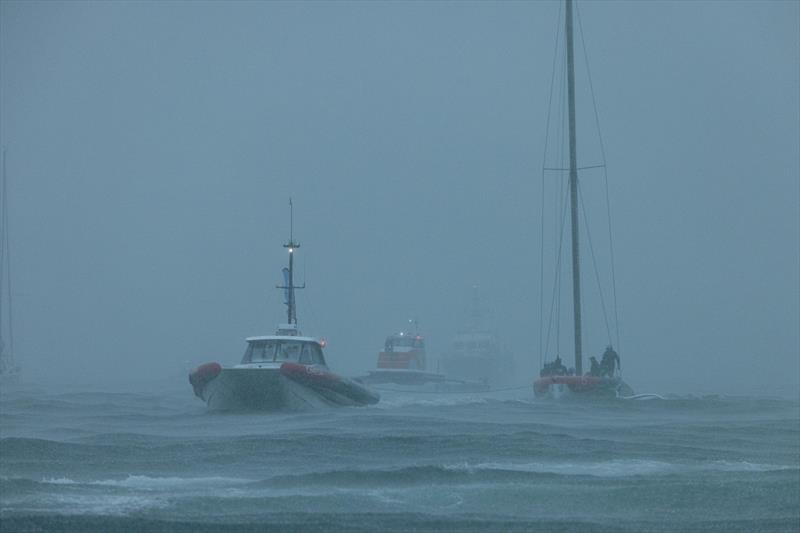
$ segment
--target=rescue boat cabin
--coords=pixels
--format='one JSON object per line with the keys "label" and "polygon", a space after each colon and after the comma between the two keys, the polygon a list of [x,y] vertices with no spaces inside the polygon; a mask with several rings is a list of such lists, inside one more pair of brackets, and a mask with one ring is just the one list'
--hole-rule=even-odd
{"label": "rescue boat cabin", "polygon": [[426,359],[424,337],[417,335],[411,335],[404,332],[396,333],[386,338],[384,349],[379,355],[378,366],[379,369],[401,369],[422,370],[426,370]]}

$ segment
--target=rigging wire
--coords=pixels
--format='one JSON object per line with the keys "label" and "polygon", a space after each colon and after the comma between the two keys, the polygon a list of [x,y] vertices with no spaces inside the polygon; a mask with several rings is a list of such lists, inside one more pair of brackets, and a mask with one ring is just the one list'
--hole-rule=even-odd
{"label": "rigging wire", "polygon": [[[560,260],[562,256],[563,230],[566,225],[566,210],[564,208],[561,225],[561,238],[559,239],[558,252],[557,256],[558,260],[556,265],[555,282],[553,288],[553,293],[551,303],[551,310],[548,324],[547,335],[545,345],[545,352],[549,349],[550,334],[552,330],[552,326],[554,311],[556,304],[556,300],[557,290],[560,284],[559,280],[561,268],[561,264]],[[555,321],[558,322],[558,317]]]}
{"label": "rigging wire", "polygon": [[583,32],[580,9],[576,1],[576,8],[579,30],[589,86],[591,95],[596,126],[601,153],[604,180],[610,254],[610,264],[612,283],[612,296],[617,350],[620,350],[619,320],[616,287],[615,262],[609,188],[607,166],[604,143],[600,126],[599,116],[593,86],[587,50]]}
{"label": "rigging wire", "polygon": [[[541,214],[540,233],[540,254],[539,321],[539,367],[542,368],[544,360],[543,339],[543,325],[544,321],[543,317],[544,299],[544,238],[545,204],[544,200],[545,194],[545,177],[550,124],[552,105],[553,91],[555,80],[555,73],[561,27],[557,24],[556,36],[554,49],[547,115],[545,133],[545,139],[541,177],[541,205],[540,210]],[[558,18],[560,21],[561,4],[559,4],[559,14]]]}
{"label": "rigging wire", "polygon": [[[567,68],[565,57],[562,56],[560,75],[560,84],[558,108],[560,112],[558,137],[559,142],[557,156],[558,163],[563,165],[567,159],[568,131],[566,127],[567,101],[566,103]],[[563,179],[564,174],[562,173],[556,182],[558,187],[554,189],[554,206],[558,206],[558,210],[554,212],[554,243],[563,238],[567,208],[568,180]],[[563,248],[559,244],[559,251],[554,268],[556,272],[555,282],[557,290],[557,296],[554,309],[555,317],[555,349],[556,355],[560,354],[562,304],[563,300],[562,296],[564,279],[563,272]],[[562,54],[567,54],[565,49]]]}
{"label": "rigging wire", "polygon": [[[307,309],[312,322],[312,326],[318,327],[319,322],[317,322],[315,313],[311,304],[311,297],[306,297],[305,292],[301,292],[301,296],[303,303]],[[303,264],[303,287],[306,283],[306,275],[307,261],[304,257]]]}
{"label": "rigging wire", "polygon": [[559,242],[558,252],[554,268],[555,275],[554,284],[556,295],[554,306],[551,311],[555,318],[555,350],[556,354],[560,353],[560,348],[561,332],[560,323],[562,303],[562,293],[563,277],[562,275],[563,255],[562,251],[563,233],[565,227],[566,209],[566,199],[562,196],[561,187],[555,190],[556,200],[555,204],[559,206],[558,211],[554,213],[556,217],[554,223],[555,238],[554,242]]}
{"label": "rigging wire", "polygon": [[583,215],[584,223],[586,230],[587,239],[590,251],[599,293],[602,311],[609,342],[609,345],[613,343],[603,292],[592,241],[591,236],[587,213],[583,199],[583,195],[580,191],[580,183],[578,183],[580,204]]}
{"label": "rigging wire", "polygon": [[[554,235],[558,250],[555,263],[554,288],[551,296],[550,311],[546,331],[543,336],[544,320],[544,226],[541,230],[540,254],[540,325],[540,367],[550,348],[551,337],[555,334],[555,342],[556,354],[560,351],[561,334],[560,329],[563,275],[561,271],[564,266],[563,258],[564,252],[563,247],[564,231],[566,224],[567,198],[563,191],[569,192],[566,181],[562,178],[566,163],[565,147],[566,142],[565,115],[566,111],[565,90],[560,90],[557,97],[560,119],[555,132],[558,143],[556,158],[561,166],[547,166],[554,89],[557,84],[563,89],[566,82],[566,64],[561,70],[558,81],[556,66],[561,49],[559,45],[561,38],[561,9],[559,9],[559,22],[557,26],[555,48],[548,106],[544,161],[542,169],[542,226],[545,219],[544,199],[546,190],[545,178],[548,171],[560,172],[558,183],[562,186],[555,187]],[[589,227],[588,215],[582,193],[578,193],[600,298],[601,308],[609,344],[613,344],[615,335],[618,350],[620,345],[619,318],[616,284],[615,263],[607,164],[598,111],[589,66],[588,56],[579,9],[576,8],[579,30],[590,92],[592,100],[595,124],[599,140],[602,159],[601,164],[580,167],[576,170],[587,170],[602,167],[603,172],[610,255],[612,290],[612,303],[614,314],[614,336],[612,331],[608,308],[603,290]]]}

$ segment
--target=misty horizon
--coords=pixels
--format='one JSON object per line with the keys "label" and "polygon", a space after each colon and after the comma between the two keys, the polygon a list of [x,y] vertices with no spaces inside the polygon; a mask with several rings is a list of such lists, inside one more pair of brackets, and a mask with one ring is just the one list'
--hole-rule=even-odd
{"label": "misty horizon", "polygon": [[[294,237],[300,244],[297,270],[308,287],[298,293],[298,321],[304,333],[326,339],[329,366],[352,376],[373,368],[385,338],[416,318],[435,362],[465,323],[473,285],[479,287],[492,327],[515,356],[518,385],[530,385],[539,368],[541,183],[558,2],[488,4],[404,3],[5,3],[0,4],[0,141],[7,149],[15,350],[27,379],[91,384],[185,380],[188,370],[208,360],[232,365],[241,359],[247,336],[269,334],[286,318],[279,285],[289,230],[288,198],[294,201]],[[800,390],[800,87],[798,4],[789,2],[586,3],[579,6],[607,160],[612,212],[622,368],[634,389],[644,392],[797,395]],[[593,305],[591,267],[587,263],[584,359],[602,353],[608,341]],[[598,163],[593,113],[583,92],[578,107],[579,158],[584,166]],[[562,358],[571,359],[570,322],[563,322]],[[600,175],[584,173],[587,203]]]}

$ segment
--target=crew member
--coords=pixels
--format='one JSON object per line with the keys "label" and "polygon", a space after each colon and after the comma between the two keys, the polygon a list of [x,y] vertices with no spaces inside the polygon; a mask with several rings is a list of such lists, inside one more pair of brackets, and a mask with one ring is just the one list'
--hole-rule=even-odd
{"label": "crew member", "polygon": [[589,373],[592,376],[600,376],[601,374],[601,369],[600,365],[597,360],[594,356],[591,356],[590,359],[591,367]]}
{"label": "crew member", "polygon": [[615,369],[620,368],[621,370],[620,360],[619,356],[612,346],[608,345],[602,357],[601,364],[602,374],[611,377],[615,374]]}
{"label": "crew member", "polygon": [[567,369],[561,359],[557,354],[557,356],[553,363],[553,369],[555,375],[567,375]]}

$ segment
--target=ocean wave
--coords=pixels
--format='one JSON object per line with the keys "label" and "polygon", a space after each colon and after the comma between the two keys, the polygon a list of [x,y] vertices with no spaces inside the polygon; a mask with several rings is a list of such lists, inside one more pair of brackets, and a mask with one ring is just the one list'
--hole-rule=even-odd
{"label": "ocean wave", "polygon": [[345,469],[276,476],[259,480],[240,477],[218,476],[197,477],[129,475],[120,479],[104,479],[84,480],[67,477],[45,477],[37,481],[19,477],[0,477],[0,485],[9,491],[43,489],[49,486],[61,486],[66,489],[100,487],[106,487],[131,490],[135,492],[169,492],[175,490],[204,491],[225,489],[270,488],[299,488],[317,486],[343,487],[455,483],[505,483],[538,479],[568,477],[619,478],[638,476],[652,477],[669,475],[713,473],[749,473],[791,471],[800,472],[800,466],[756,463],[744,461],[713,461],[690,463],[675,463],[652,460],[621,459],[608,461],[580,462],[468,462],[432,465],[418,465],[386,469]]}
{"label": "ocean wave", "polygon": [[496,400],[482,396],[471,394],[455,394],[427,397],[422,397],[414,395],[388,395],[382,391],[382,395],[381,402],[372,408],[377,410],[386,409],[393,409],[418,406],[423,407],[447,407],[477,405],[481,405],[489,403]]}
{"label": "ocean wave", "polygon": [[669,462],[653,460],[620,459],[611,461],[463,462],[415,465],[396,468],[355,468],[272,476],[262,479],[231,476],[156,476],[138,475],[82,480],[76,476],[44,477],[37,479],[0,477],[0,512],[76,515],[127,515],[149,513],[181,514],[191,509],[192,516],[219,517],[218,507],[228,513],[248,516],[260,512],[333,509],[358,502],[359,507],[381,511],[411,505],[416,509],[439,513],[475,505],[487,495],[509,497],[507,509],[515,509],[523,499],[547,492],[547,486],[563,493],[563,487],[593,487],[588,490],[603,491],[610,487],[661,487],[662,479],[699,480],[713,476],[739,486],[741,476],[783,471],[782,477],[772,479],[787,483],[800,472],[799,466],[738,461]]}
{"label": "ocean wave", "polygon": [[213,477],[153,477],[141,475],[130,475],[124,479],[112,479],[89,481],[80,481],[69,478],[45,478],[41,482],[45,484],[62,485],[90,485],[136,489],[141,490],[169,490],[175,488],[188,488],[195,487],[206,488],[247,484],[253,482],[253,480],[238,478],[211,476]]}
{"label": "ocean wave", "polygon": [[166,486],[159,492],[143,490],[139,488],[118,486],[112,480],[92,481],[80,481],[67,478],[45,478],[38,481],[24,478],[0,477],[0,492],[3,496],[0,500],[0,512],[70,515],[125,515],[140,511],[168,507],[171,495],[170,490],[177,490],[177,486],[170,487]]}
{"label": "ocean wave", "polygon": [[620,459],[607,461],[581,462],[467,462],[433,465],[417,465],[386,469],[346,469],[275,476],[262,480],[239,477],[217,476],[205,476],[197,477],[130,475],[120,479],[81,480],[68,477],[46,477],[36,480],[20,477],[0,476],[0,484],[13,484],[19,488],[43,485],[84,486],[100,486],[142,490],[167,490],[178,487],[185,488],[204,488],[252,485],[276,485],[280,486],[310,484],[368,484],[374,481],[415,483],[429,481],[449,481],[459,477],[465,478],[481,476],[488,480],[493,477],[538,474],[562,476],[619,477],[709,472],[757,472],[800,471],[800,466],[757,463],[742,461],[717,461],[677,463],[653,460]]}
{"label": "ocean wave", "polygon": [[630,459],[594,462],[566,462],[556,463],[552,462],[508,463],[489,462],[472,465],[465,463],[449,465],[445,468],[470,472],[495,471],[524,472],[542,474],[554,474],[568,476],[614,477],[644,476],[707,472],[765,472],[787,470],[800,470],[799,466],[751,463],[744,461],[713,461],[694,463],[676,463],[653,460]]}
{"label": "ocean wave", "polygon": [[35,514],[76,515],[101,515],[122,516],[141,511],[164,508],[170,503],[161,497],[144,496],[140,494],[91,494],[66,494],[30,495],[5,501],[0,509],[6,512],[13,509],[14,513],[21,514],[31,513]]}
{"label": "ocean wave", "polygon": [[13,457],[50,457],[61,454],[90,454],[92,450],[93,446],[69,443],[45,439],[17,437],[9,437],[0,439],[0,450],[5,461]]}
{"label": "ocean wave", "polygon": [[347,469],[292,475],[279,476],[253,483],[265,487],[305,487],[313,485],[322,485],[334,487],[385,485],[482,483],[504,483],[562,477],[620,478],[638,476],[647,477],[684,474],[695,475],[706,472],[732,473],[739,472],[745,473],[787,471],[800,471],[798,466],[726,461],[717,461],[694,463],[674,463],[651,460],[613,460],[593,462],[508,462],[460,463],[436,465],[422,465],[388,469]]}

